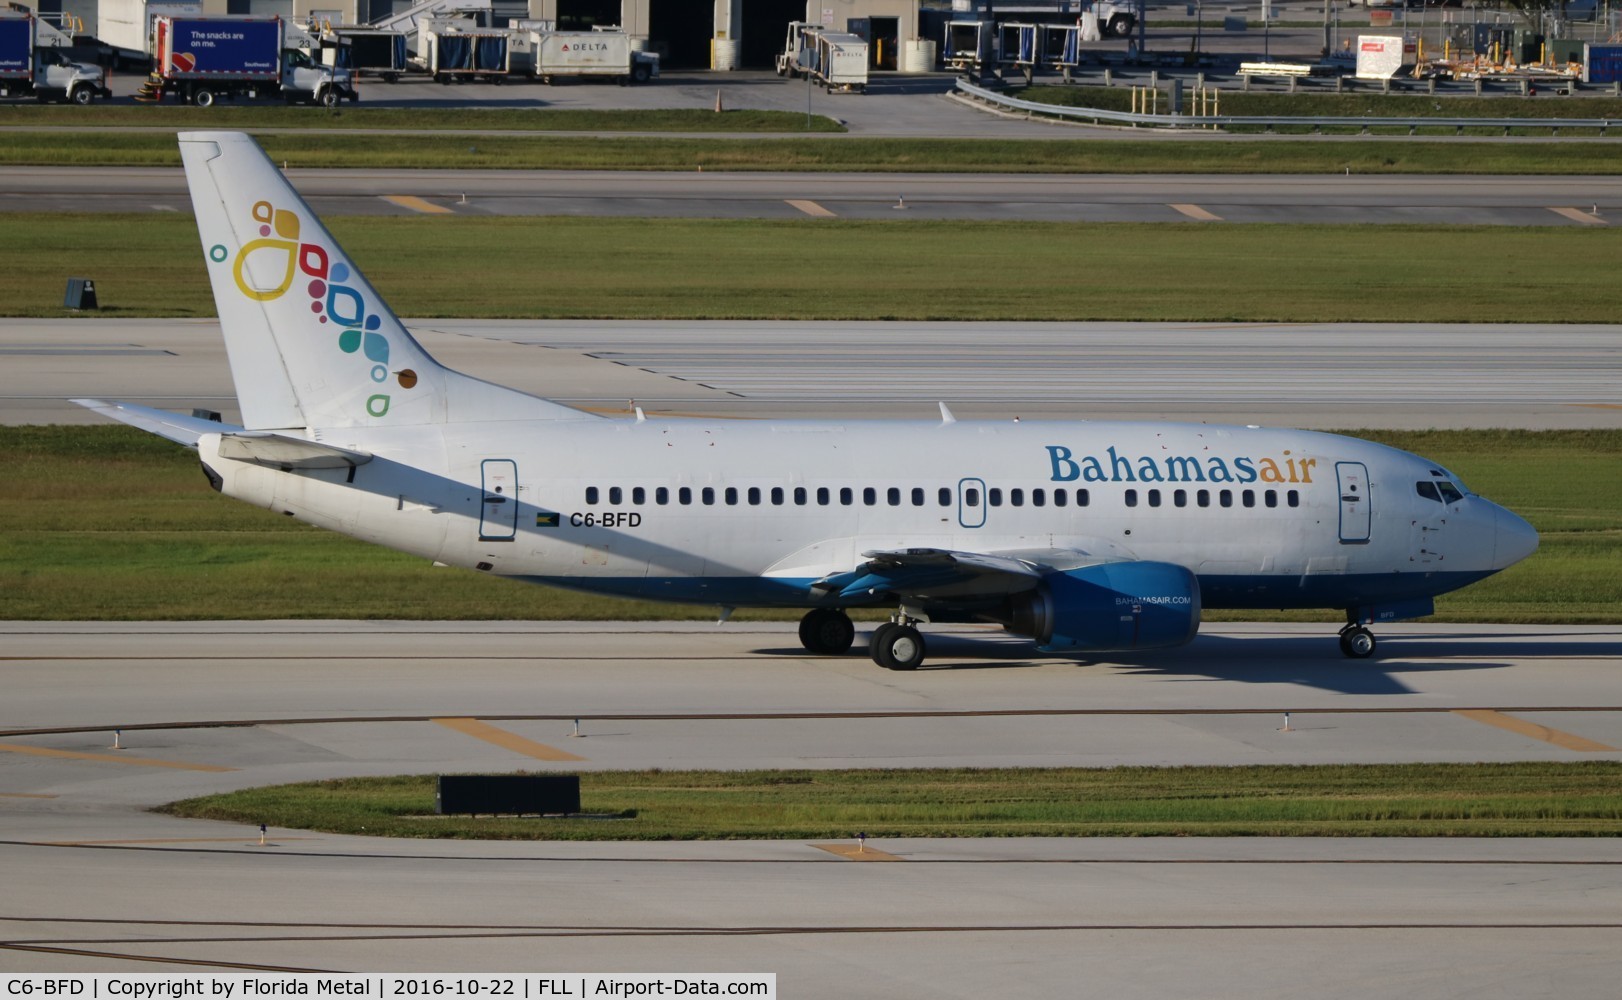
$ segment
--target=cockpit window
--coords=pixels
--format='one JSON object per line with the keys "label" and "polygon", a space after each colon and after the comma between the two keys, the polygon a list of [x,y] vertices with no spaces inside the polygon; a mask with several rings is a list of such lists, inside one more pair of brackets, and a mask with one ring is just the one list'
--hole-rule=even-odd
{"label": "cockpit window", "polygon": [[1436,502],[1442,502],[1435,483],[1428,481],[1420,481],[1416,483],[1416,492],[1423,498]]}
{"label": "cockpit window", "polygon": [[1463,498],[1463,494],[1460,489],[1450,482],[1442,481],[1436,484],[1441,493],[1443,502],[1449,504],[1460,502]]}

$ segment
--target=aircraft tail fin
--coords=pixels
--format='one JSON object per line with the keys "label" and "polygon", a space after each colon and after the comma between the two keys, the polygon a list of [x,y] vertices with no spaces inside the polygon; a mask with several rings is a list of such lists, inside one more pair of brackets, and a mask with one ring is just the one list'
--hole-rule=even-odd
{"label": "aircraft tail fin", "polygon": [[251,429],[324,428],[456,423],[473,421],[595,419],[591,414],[455,372],[440,365],[415,341],[282,174],[247,134],[226,132],[189,132],[178,135],[183,161],[245,427]]}

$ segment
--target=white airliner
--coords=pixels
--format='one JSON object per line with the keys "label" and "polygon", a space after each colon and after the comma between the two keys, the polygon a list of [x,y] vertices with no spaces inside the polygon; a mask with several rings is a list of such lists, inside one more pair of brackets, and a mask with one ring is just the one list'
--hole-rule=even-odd
{"label": "white airliner", "polygon": [[182,133],[180,146],[241,408],[243,427],[126,404],[77,401],[107,415],[196,448],[211,484],[226,495],[433,561],[514,579],[618,596],[734,607],[806,608],[800,640],[813,653],[844,654],[855,639],[847,608],[891,610],[870,641],[872,659],[888,669],[915,670],[926,656],[920,622],[992,622],[1033,638],[1042,650],[1103,653],[1178,646],[1195,636],[1203,609],[1343,609],[1340,649],[1349,657],[1369,657],[1376,645],[1367,624],[1430,615],[1434,596],[1478,581],[1531,555],[1539,539],[1524,519],[1472,493],[1436,462],[1378,444],[1318,432],[1184,423],[956,421],[946,407],[930,422],[607,419],[443,368],[412,338],[257,144],[241,133]]}

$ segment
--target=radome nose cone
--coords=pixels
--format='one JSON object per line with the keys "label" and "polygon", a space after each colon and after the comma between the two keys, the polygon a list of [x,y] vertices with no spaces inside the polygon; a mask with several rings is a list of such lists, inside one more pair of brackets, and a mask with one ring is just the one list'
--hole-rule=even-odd
{"label": "radome nose cone", "polygon": [[1506,568],[1528,557],[1538,549],[1539,537],[1535,529],[1524,519],[1504,508],[1499,508],[1496,521],[1495,562],[1498,569]]}

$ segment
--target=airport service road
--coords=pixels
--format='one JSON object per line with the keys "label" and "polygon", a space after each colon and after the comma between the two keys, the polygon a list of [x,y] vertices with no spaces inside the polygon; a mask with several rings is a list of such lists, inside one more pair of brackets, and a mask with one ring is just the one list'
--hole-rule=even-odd
{"label": "airport service road", "polygon": [[[270,782],[341,775],[639,767],[808,767],[1398,760],[1615,760],[1622,742],[1622,628],[1389,626],[1380,660],[1348,664],[1322,625],[1216,625],[1183,651],[1105,663],[1030,658],[1030,646],[982,629],[931,629],[935,669],[888,675],[862,657],[812,658],[798,650],[791,626],[576,623],[4,623],[0,752],[0,970],[155,971],[182,963],[346,970],[776,971],[783,997],[1073,997],[1078,982],[1115,997],[1608,996],[1621,969],[1622,846],[1611,840],[875,840],[871,862],[850,857],[848,843],[766,842],[599,844],[390,841],[276,830],[263,848],[251,828],[150,815],[141,808],[185,795]],[[482,738],[430,718],[484,717]],[[108,726],[168,725],[125,730],[115,751]]]}
{"label": "airport service road", "polygon": [[[409,320],[409,325],[431,353],[453,368],[579,406],[627,416],[632,398],[652,416],[809,417],[938,419],[941,400],[962,418],[1146,418],[1329,428],[1525,427],[1534,428],[1622,427],[1616,386],[1622,383],[1622,327],[1561,325],[952,323]],[[0,351],[7,377],[0,384],[0,423],[102,422],[67,399],[88,396],[183,410],[202,406],[237,420],[234,392],[217,323],[211,320],[0,320]]]}
{"label": "airport service road", "polygon": [[[1030,220],[1068,222],[1157,222],[1318,223],[1603,226],[1622,218],[1622,177],[1094,175],[775,173],[298,169],[295,163],[288,176],[319,215],[446,213],[467,215],[684,217],[788,219]],[[191,212],[181,170],[142,168],[0,167],[0,212],[58,211]]]}

